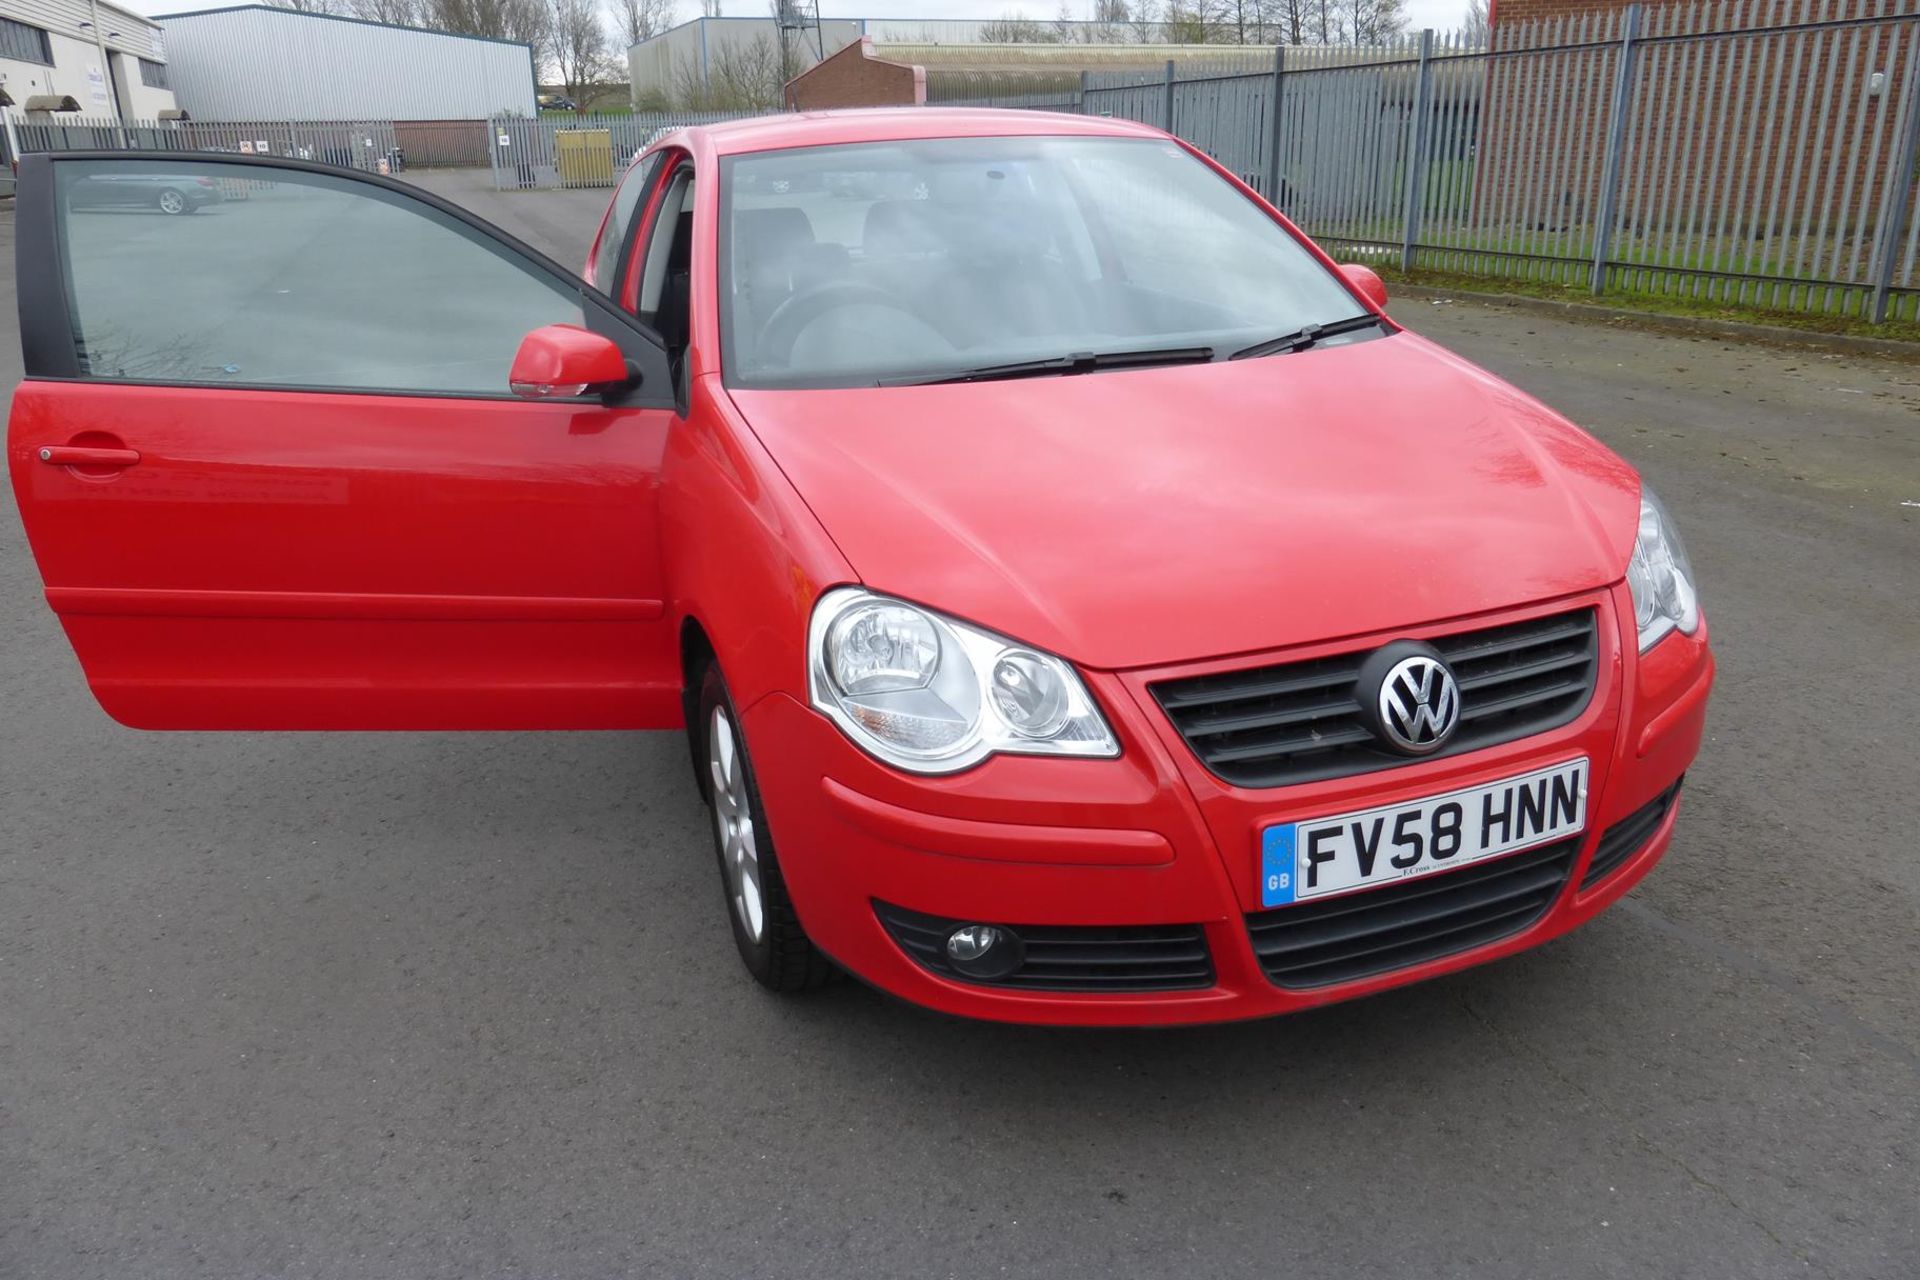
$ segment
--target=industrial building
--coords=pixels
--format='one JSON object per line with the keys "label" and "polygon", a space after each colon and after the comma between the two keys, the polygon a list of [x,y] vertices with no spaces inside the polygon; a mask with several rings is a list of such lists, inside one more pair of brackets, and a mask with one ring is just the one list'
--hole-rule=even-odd
{"label": "industrial building", "polygon": [[861,38],[865,22],[858,19],[823,19],[790,41],[790,61],[783,71],[778,54],[781,32],[773,16],[756,17],[703,17],[690,20],[630,47],[627,54],[632,100],[636,111],[658,110],[664,107],[695,108],[712,105],[701,100],[703,94],[743,87],[727,83],[745,75],[766,82],[749,87],[763,95],[769,87],[776,98],[785,80]]}
{"label": "industrial building", "polygon": [[201,120],[469,120],[504,114],[533,115],[537,112],[534,51],[529,44],[438,32],[258,5],[246,5],[155,16],[164,33],[169,76],[180,106]]}
{"label": "industrial building", "polygon": [[176,106],[160,30],[153,21],[114,5],[83,0],[0,0],[0,104],[18,113],[54,112],[103,118],[156,119]]}
{"label": "industrial building", "polygon": [[[824,18],[787,31],[785,58],[781,57],[782,31],[776,17],[697,17],[630,47],[627,55],[632,99],[636,110],[727,108],[778,104],[785,83],[864,39],[881,59],[906,57],[933,48],[975,49],[1008,41],[1011,19]],[[1143,47],[1165,44],[1171,33],[1160,23],[1125,24],[1068,21],[1043,24],[1059,44],[1024,43],[1010,46],[992,62],[997,65],[1011,58],[1045,58],[1047,49],[1081,51],[1068,57],[1105,59],[1092,64],[1103,66],[1117,59],[1152,60],[1154,55]],[[925,65],[930,59],[916,56],[911,60]],[[1135,45],[1132,55],[1118,46]]]}

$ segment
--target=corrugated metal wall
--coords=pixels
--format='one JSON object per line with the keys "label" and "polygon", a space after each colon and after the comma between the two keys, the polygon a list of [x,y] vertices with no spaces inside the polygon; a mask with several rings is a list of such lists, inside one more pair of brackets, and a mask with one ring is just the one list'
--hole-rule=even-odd
{"label": "corrugated metal wall", "polygon": [[[714,60],[725,55],[721,51],[765,40],[777,46],[780,32],[772,17],[740,17],[695,18],[628,48],[627,57],[631,93],[637,110],[649,94],[664,94],[672,99],[687,79],[707,82]],[[828,57],[861,37],[862,20],[827,18],[820,21],[820,41]],[[797,61],[802,70],[818,62],[811,31],[796,43]]]}
{"label": "corrugated metal wall", "polygon": [[284,10],[249,7],[167,17],[162,23],[172,87],[180,105],[197,118],[237,120],[382,118],[395,120],[481,118],[504,113],[536,113],[532,51],[527,45],[417,31]]}
{"label": "corrugated metal wall", "polygon": [[[0,15],[53,33],[91,42],[94,34],[79,24],[91,20],[91,7],[87,0],[5,0],[0,6]],[[156,51],[151,21],[127,9],[102,2],[103,25],[113,34],[105,40],[108,48],[151,59],[164,60],[164,55]]]}

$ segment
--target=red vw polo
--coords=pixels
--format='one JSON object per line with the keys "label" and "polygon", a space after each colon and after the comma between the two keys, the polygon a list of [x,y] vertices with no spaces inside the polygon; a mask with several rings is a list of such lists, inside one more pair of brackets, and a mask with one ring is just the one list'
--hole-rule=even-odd
{"label": "red vw polo", "polygon": [[[770,118],[671,134],[637,159],[617,187],[582,280],[462,210],[399,182],[290,160],[129,153],[28,156],[18,188],[19,289],[26,370],[9,423],[11,481],[53,606],[105,711],[147,729],[685,729],[718,849],[725,916],[750,973],[777,991],[808,989],[841,968],[904,998],[970,1017],[1075,1024],[1181,1023],[1283,1013],[1453,971],[1559,936],[1617,900],[1665,851],[1714,672],[1690,568],[1668,515],[1627,464],[1546,407],[1387,319],[1377,276],[1336,265],[1230,173],[1179,141],[1133,123],[1045,114],[923,110]],[[94,198],[90,189],[157,176],[208,180],[229,197],[184,220]]]}

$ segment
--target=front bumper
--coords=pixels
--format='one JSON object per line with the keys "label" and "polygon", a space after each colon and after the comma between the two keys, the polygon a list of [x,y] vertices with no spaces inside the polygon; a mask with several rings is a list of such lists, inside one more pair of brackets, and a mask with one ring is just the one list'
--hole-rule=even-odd
{"label": "front bumper", "polygon": [[[1649,835],[1602,877],[1582,886],[1601,836],[1674,785],[1697,754],[1714,667],[1705,632],[1668,638],[1641,656],[1616,621],[1633,615],[1623,587],[1591,597],[1603,614],[1600,672],[1593,700],[1575,721],[1549,733],[1447,759],[1412,762],[1393,770],[1270,790],[1242,790],[1209,775],[1155,705],[1146,685],[1168,673],[1084,673],[1123,744],[1120,759],[1099,761],[1000,756],[960,775],[912,778],[873,761],[814,710],[784,693],[762,698],[743,715],[769,824],[794,901],[811,938],[843,967],[897,996],[953,1014],[1014,1022],[1081,1025],[1167,1025],[1269,1016],[1344,1000],[1447,973],[1538,945],[1589,920],[1626,892],[1665,854],[1677,806],[1668,805]],[[1262,969],[1249,933],[1249,916],[1259,919],[1259,832],[1272,823],[1395,803],[1503,778],[1580,753],[1592,762],[1587,827],[1550,902],[1532,922],[1497,940],[1360,979],[1300,990],[1277,986]],[[903,949],[876,915],[876,902],[928,916],[1017,926],[1200,926],[1211,958],[1212,983],[1201,988],[1144,992],[1058,991],[983,985],[935,972]]]}

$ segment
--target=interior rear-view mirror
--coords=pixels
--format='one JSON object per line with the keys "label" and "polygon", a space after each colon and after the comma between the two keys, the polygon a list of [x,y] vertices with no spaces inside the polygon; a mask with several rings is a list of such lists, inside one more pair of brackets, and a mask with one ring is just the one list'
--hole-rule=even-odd
{"label": "interior rear-view mirror", "polygon": [[508,381],[513,394],[530,399],[569,398],[622,391],[636,379],[618,345],[607,337],[572,324],[551,324],[532,331],[523,339],[513,361]]}
{"label": "interior rear-view mirror", "polygon": [[1370,267],[1356,263],[1340,264],[1339,269],[1353,287],[1378,308],[1385,309],[1388,303],[1387,290],[1381,277]]}

